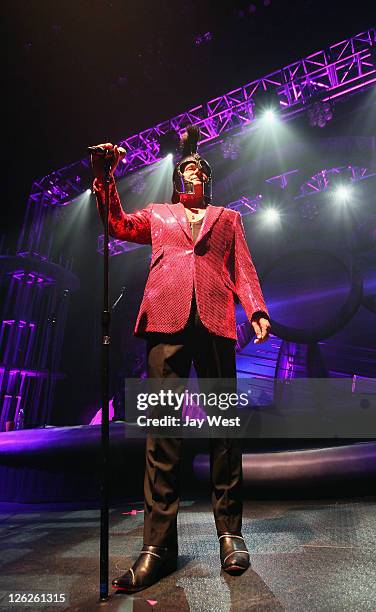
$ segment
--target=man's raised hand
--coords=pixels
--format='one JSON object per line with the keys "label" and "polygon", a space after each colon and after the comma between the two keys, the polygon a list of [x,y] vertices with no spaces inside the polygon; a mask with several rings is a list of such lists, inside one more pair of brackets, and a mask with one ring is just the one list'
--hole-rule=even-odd
{"label": "man's raised hand", "polygon": [[[106,150],[111,161],[111,165],[110,174],[113,176],[118,164],[121,159],[124,159],[126,152],[124,148],[116,146],[111,143],[104,143],[96,146],[100,147]],[[99,155],[94,152],[91,156],[91,160],[94,177],[99,180],[103,180],[104,176],[104,160],[107,158],[102,155]]]}

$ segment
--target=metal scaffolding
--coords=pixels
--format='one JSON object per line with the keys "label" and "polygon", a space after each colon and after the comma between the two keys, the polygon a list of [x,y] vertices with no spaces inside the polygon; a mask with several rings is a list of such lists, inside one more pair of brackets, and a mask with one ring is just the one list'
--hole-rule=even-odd
{"label": "metal scaffolding", "polygon": [[[375,62],[376,30],[373,28],[340,42],[260,78],[235,89],[123,140],[119,144],[127,149],[127,161],[119,166],[117,172],[118,178],[135,170],[159,161],[159,137],[173,130],[182,133],[189,123],[199,125],[201,132],[201,144],[212,142],[221,135],[237,128],[250,125],[254,119],[254,97],[261,91],[273,91],[278,95],[281,107],[286,114],[296,114],[305,111],[311,102],[319,95],[322,101],[333,100],[376,83],[376,71]],[[44,206],[61,205],[80,195],[89,185],[90,170],[88,157],[61,169],[33,183],[30,199],[34,204],[42,199]]]}

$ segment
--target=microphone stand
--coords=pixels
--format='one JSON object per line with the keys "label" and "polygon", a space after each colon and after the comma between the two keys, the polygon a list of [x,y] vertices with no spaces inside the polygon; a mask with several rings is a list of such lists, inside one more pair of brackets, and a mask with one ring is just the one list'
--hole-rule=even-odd
{"label": "microphone stand", "polygon": [[112,307],[112,312],[114,311],[118,304],[122,299],[124,296],[126,288],[126,286],[122,286],[121,291],[119,295],[115,301]]}
{"label": "microphone stand", "polygon": [[110,331],[109,284],[109,195],[111,159],[104,158],[104,181],[105,191],[104,214],[103,273],[103,300],[102,323],[102,411],[101,434],[102,461],[101,480],[100,541],[100,601],[108,601],[109,559],[109,365]]}

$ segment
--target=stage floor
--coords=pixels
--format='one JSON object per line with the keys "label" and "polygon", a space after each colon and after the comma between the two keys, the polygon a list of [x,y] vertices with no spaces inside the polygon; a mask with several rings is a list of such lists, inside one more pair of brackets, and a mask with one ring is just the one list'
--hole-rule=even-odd
{"label": "stage floor", "polygon": [[[376,500],[373,496],[345,500],[249,501],[245,503],[243,532],[251,554],[251,568],[240,577],[231,577],[221,572],[214,524],[209,504],[202,502],[183,502],[179,517],[179,570],[156,585],[132,597],[117,593],[112,588],[109,602],[98,604],[99,525],[99,510],[78,510],[42,508],[3,510],[0,515],[1,545],[0,609],[89,611],[99,609],[140,612],[147,610],[205,612],[226,612],[290,610],[329,610],[334,611],[373,610],[376,597],[376,558],[374,554],[376,542]],[[124,571],[135,559],[142,544],[142,504],[125,505],[111,509],[110,572],[111,579]],[[65,595],[67,603],[48,605],[26,604],[10,605],[9,593],[60,593]]]}

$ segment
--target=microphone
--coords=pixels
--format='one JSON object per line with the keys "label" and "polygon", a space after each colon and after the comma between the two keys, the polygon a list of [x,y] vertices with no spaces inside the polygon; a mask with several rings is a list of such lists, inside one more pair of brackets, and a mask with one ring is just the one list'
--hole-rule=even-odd
{"label": "microphone", "polygon": [[[91,146],[87,147],[87,149],[91,154],[95,154],[97,157],[104,158],[114,157],[114,152],[113,148],[111,149],[105,147],[100,145],[95,145],[97,146]],[[120,160],[124,158],[126,154],[126,150],[122,147],[118,147],[118,149],[120,156]]]}

